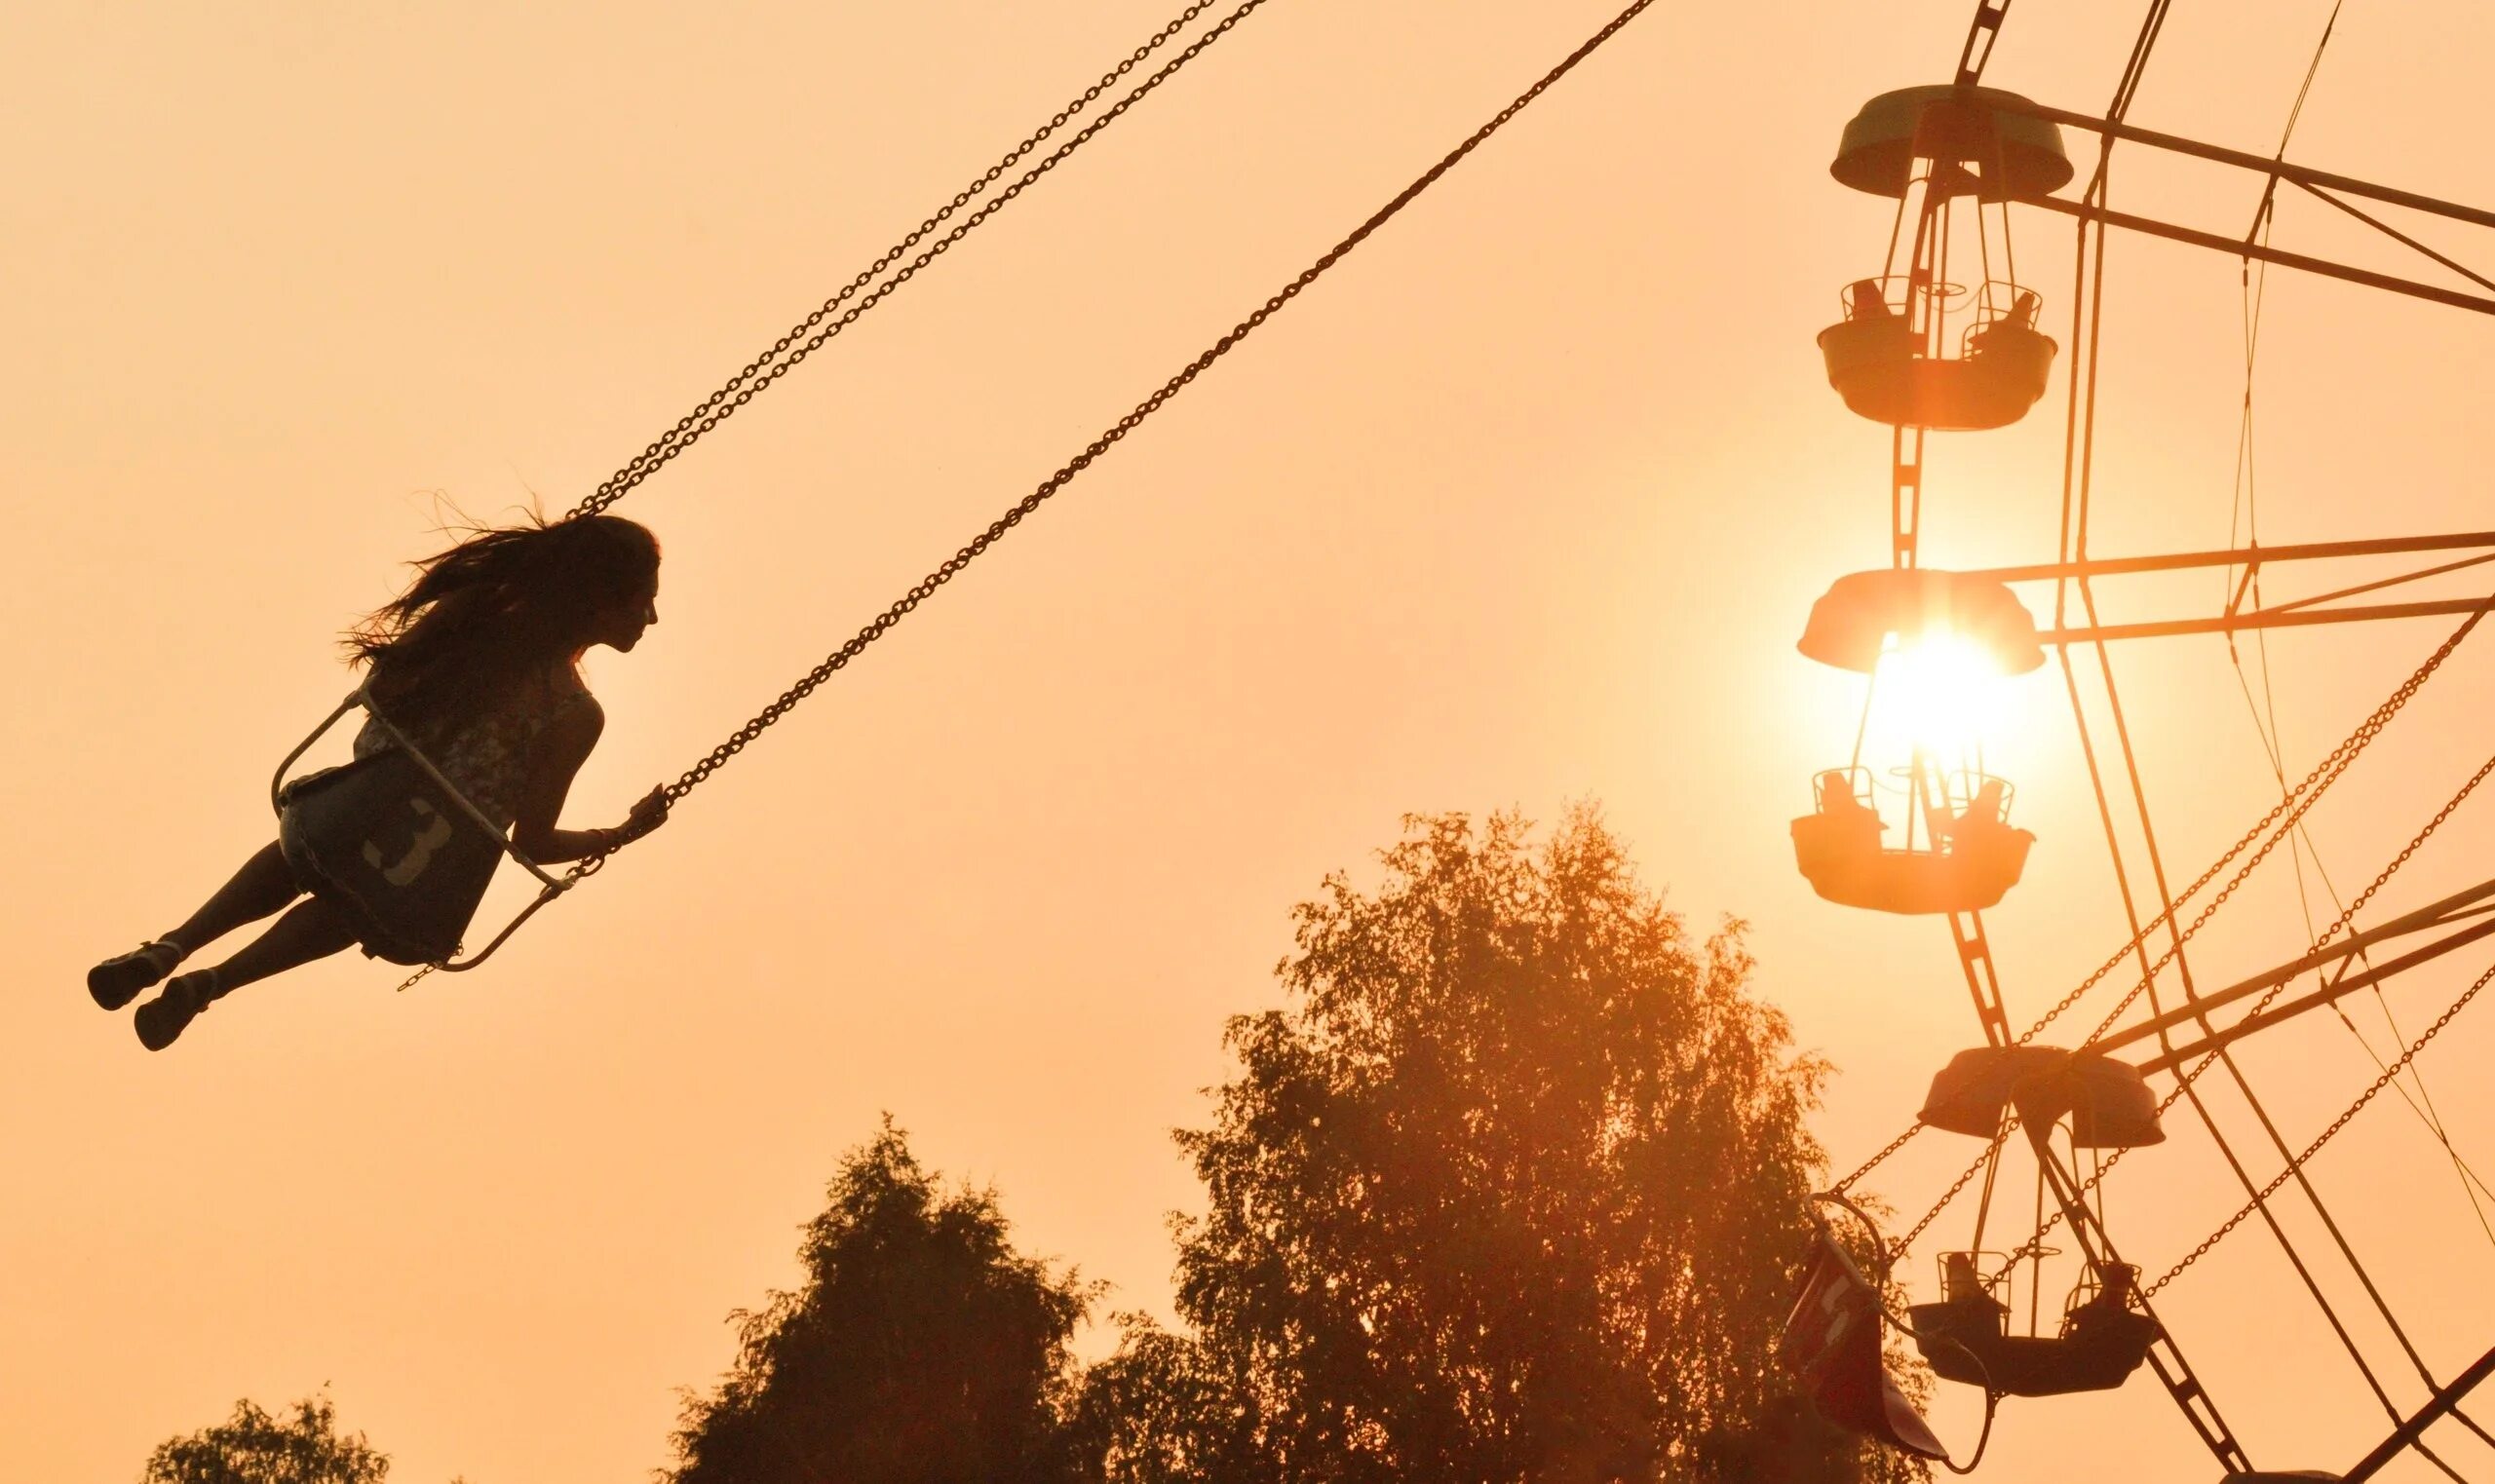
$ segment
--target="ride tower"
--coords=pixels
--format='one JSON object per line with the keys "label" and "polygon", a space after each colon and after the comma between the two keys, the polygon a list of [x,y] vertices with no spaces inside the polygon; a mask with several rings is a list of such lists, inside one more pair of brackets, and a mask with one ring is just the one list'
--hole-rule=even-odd
{"label": "ride tower", "polygon": [[[2094,426],[2095,340],[2106,227],[2148,235],[2489,315],[2495,296],[2272,247],[2266,224],[2282,185],[2302,190],[2494,293],[2495,282],[2375,217],[2355,200],[2491,228],[2495,213],[2286,163],[2232,150],[2135,128],[2125,117],[2164,14],[2156,6],[2104,117],[2049,107],[1979,82],[2010,0],[1980,0],[1954,83],[1881,93],[1846,125],[1830,173],[1843,185],[1897,202],[1884,258],[1838,293],[1842,317],[1818,336],[1828,382],[1850,411],[1890,428],[1891,563],[1838,579],[1813,608],[1798,647],[1808,659],[1864,676],[1864,719],[1849,761],[1814,776],[1811,812],[1790,822],[1797,865],[1820,897],[1848,908],[1944,917],[1985,1039],[1941,1067],[1913,1124],[1821,1198],[1820,1241],[1785,1339],[1785,1359],[1829,1419],[1889,1445],[1947,1462],[1937,1439],[1879,1364],[1883,1324],[1906,1335],[1940,1379],[1981,1389],[1987,1438],[1999,1400],[2114,1389],[2146,1364],[2231,1484],[2276,1479],[2367,1480],[2403,1458],[2467,1480],[2429,1446],[2427,1429],[2446,1421],[2495,1451],[2495,1431],[2469,1418],[2464,1399],[2495,1372],[2495,1351],[2454,1374],[2428,1365],[2315,1188],[2304,1165],[2490,982],[2488,968],[2311,1144],[2284,1141],[2228,1048],[2237,1042],[2495,934],[2495,879],[2360,931],[2354,917],[2495,768],[2492,757],[2299,955],[2213,992],[2194,983],[2186,944],[2495,606],[2495,593],[2384,603],[2382,590],[2495,561],[2495,532],[2476,531],[2104,558],[2087,552],[2089,442]],[[2135,907],[2110,786],[2092,748],[2072,654],[2093,652],[2119,735],[2122,711],[2105,647],[2111,641],[2437,616],[2460,617],[2461,627],[2309,774],[2235,845],[2179,892],[2169,887],[2129,737],[2119,758],[2159,911]],[[1956,754],[1916,742],[1898,756],[1865,755],[1874,698],[1909,679],[1917,658],[1950,645],[2009,676],[2061,659],[2131,938],[2024,1031],[2013,1034],[1981,916],[2016,887],[2035,837],[2012,820],[2013,784],[1985,771],[1979,745]],[[2265,1225],[2389,1420],[2389,1434],[2343,1473],[2259,1471],[2150,1306],[2155,1296],[2238,1227]],[[1929,435],[2007,428],[2043,400],[2061,347],[2041,327],[2044,297],[2019,281],[2012,218],[2035,209],[2078,219],[2080,267],[2070,311],[2073,374],[2061,550],[2054,561],[1970,572],[1921,566],[1922,498]],[[2153,1279],[2118,1252],[2102,1219],[2104,1179],[2132,1150],[2165,1142],[2177,1104],[2185,1104],[2247,1196],[2217,1231]],[[2116,143],[2258,171],[2267,179],[2253,232],[2234,236],[2119,212],[2106,206],[2104,157]],[[1903,1237],[1890,1239],[1849,1188],[1926,1128],[1981,1140],[1983,1148]],[[2422,1404],[2399,1398],[2372,1361],[2270,1202],[2292,1183],[2411,1368]],[[2092,582],[2191,568],[2228,569],[2231,594],[2218,614],[2112,625],[2098,619]],[[2015,1134],[2035,1156],[2038,1222],[2027,1240],[1987,1248],[1984,1237],[2003,1149]],[[1938,1299],[1896,1304],[1895,1275],[1914,1243],[1971,1187],[1979,1193],[1972,1240],[1936,1256]],[[2263,599],[2259,574],[2298,563],[2416,555],[2416,569],[2274,604]],[[2193,1083],[2216,1067],[2235,1084],[2283,1167],[2262,1182],[2203,1106]],[[2037,1038],[2108,978],[2129,990],[2085,1038],[2057,1047]],[[2055,1313],[2038,1298],[2051,1239],[2069,1242],[2081,1272]],[[2064,129],[2097,136],[2098,169],[2074,200]],[[2014,588],[2053,583],[2054,623],[2041,628]],[[2007,1285],[2025,1268],[2024,1323]]]}

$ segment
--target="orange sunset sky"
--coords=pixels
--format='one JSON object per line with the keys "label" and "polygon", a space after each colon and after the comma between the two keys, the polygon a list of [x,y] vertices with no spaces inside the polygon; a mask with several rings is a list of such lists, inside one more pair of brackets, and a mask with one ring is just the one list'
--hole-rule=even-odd
{"label": "orange sunset sky", "polygon": [[[0,20],[6,509],[0,597],[10,868],[0,936],[0,1479],[122,1480],[167,1436],[323,1389],[412,1484],[590,1484],[665,1465],[680,1389],[709,1387],[733,1354],[727,1313],[795,1279],[794,1244],[839,1157],[890,1111],[930,1167],[995,1188],[1022,1244],[1115,1284],[1111,1305],[1171,1314],[1167,1214],[1200,1202],[1167,1131],[1206,1120],[1225,1015],[1273,1004],[1293,903],[1395,839],[1404,811],[1558,813],[1592,799],[1694,929],[1746,919],[1764,994],[1840,1069],[1817,1128],[1842,1171],[1906,1124],[1934,1070],[1978,1036],[1940,924],[1828,906],[1795,874],[1785,823],[1852,744],[1862,682],[1793,653],[1807,606],[1837,574],[1886,563],[1888,435],[1836,401],[1812,344],[1847,281],[1878,272],[1892,209],[1827,177],[1839,129],[1870,94],[1949,77],[1972,4],[1657,6],[1213,369],[484,970],[394,995],[391,968],[350,954],[240,994],[154,1057],[80,992],[85,967],[173,924],[269,833],[268,772],[350,685],[331,639],[394,591],[447,517],[564,510],[1176,10],[1176,3],[149,5],[102,0]],[[635,654],[590,661],[610,723],[566,822],[601,825],[679,772],[1611,17],[1606,0],[1277,0],[623,506],[667,544],[663,621]],[[2270,544],[2484,527],[2491,327],[2477,316],[2280,270],[2269,278],[2255,391],[2260,538]],[[2116,236],[2106,275],[2093,549],[2107,554],[2226,546],[2245,377],[2239,263],[2192,247]],[[2462,202],[2495,203],[2482,117],[2495,10],[2350,0],[2289,158]],[[2264,1467],[2344,1467],[2386,1429],[2265,1233],[2246,1227],[2160,1297],[2159,1311]],[[2453,1373],[2495,1344],[2495,1241],[2419,1121],[2386,1094],[2313,1170],[2434,1369]],[[1989,755],[2039,840],[2024,882],[1987,921],[2019,1026],[2126,935],[2062,683],[2052,667],[2003,688]],[[2119,647],[2115,660],[2169,867],[2188,880],[2277,796],[2221,638]],[[1935,438],[1925,560],[1946,568],[2051,559],[2059,493],[2073,239],[2065,219],[2021,211],[2018,262],[2066,352],[2044,405],[2013,430]],[[2262,153],[2276,147],[2328,0],[2177,4],[2130,116],[2136,124]],[[2354,890],[2488,753],[2495,639],[2465,647],[2310,820],[2331,879]],[[2117,1393],[2004,1404],[1982,1479],[2214,1481],[2217,1471],[2145,1373]],[[2268,644],[2287,765],[2301,775],[2449,630],[2431,621],[2290,631]],[[2097,113],[2134,40],[2138,7],[2028,0],[2012,11],[1986,83]],[[2110,1181],[2112,1231],[2160,1273],[2242,1199],[2193,1123]],[[2245,1065],[2299,1146],[2374,1075],[2349,1029],[2323,1014],[2246,1047]],[[2495,1162],[2495,1011],[2478,1008],[2425,1053],[2426,1085],[2465,1157]],[[2258,179],[2123,150],[2112,204],[2240,236]],[[2197,941],[2204,984],[2296,954],[2306,935],[2284,853]],[[2480,879],[2492,837],[2484,801],[2464,809],[2381,899],[2399,910]],[[2421,277],[2436,269],[2290,195],[2277,242]],[[1916,1214],[1973,1151],[1930,1134],[1872,1182]],[[2481,951],[2398,980],[2386,999],[2410,1036],[2487,964]],[[2212,612],[2219,574],[2103,590],[2110,618]],[[2433,1436],[2463,1473],[2495,1478],[2495,1451],[2446,1426]],[[1951,1388],[1934,1420],[1963,1449],[1980,1408]],[[2273,598],[2381,573],[2272,574]],[[2483,270],[2487,244],[2441,225],[2423,234]],[[2399,1043],[2370,997],[2348,1007],[2378,1049]]]}

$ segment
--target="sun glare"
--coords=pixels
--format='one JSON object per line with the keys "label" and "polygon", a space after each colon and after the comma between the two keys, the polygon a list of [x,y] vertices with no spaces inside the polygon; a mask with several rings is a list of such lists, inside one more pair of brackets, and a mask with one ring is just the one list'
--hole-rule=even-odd
{"label": "sun glare", "polygon": [[2002,691],[2005,683],[1994,661],[1979,645],[1959,635],[1938,634],[1883,656],[1876,675],[1867,744],[1884,751],[1924,751],[1945,767],[1973,766],[1985,743],[1996,740],[2003,719]]}

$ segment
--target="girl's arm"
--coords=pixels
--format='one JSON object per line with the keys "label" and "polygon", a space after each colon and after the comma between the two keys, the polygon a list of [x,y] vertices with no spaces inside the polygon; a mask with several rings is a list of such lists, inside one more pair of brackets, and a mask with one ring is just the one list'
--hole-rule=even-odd
{"label": "girl's arm", "polygon": [[624,824],[610,829],[572,830],[556,827],[572,780],[602,734],[603,712],[593,704],[568,709],[540,738],[536,764],[518,803],[512,841],[517,851],[542,865],[574,861],[609,849],[631,836],[646,832],[664,821],[668,808],[664,789],[655,789],[636,804]]}

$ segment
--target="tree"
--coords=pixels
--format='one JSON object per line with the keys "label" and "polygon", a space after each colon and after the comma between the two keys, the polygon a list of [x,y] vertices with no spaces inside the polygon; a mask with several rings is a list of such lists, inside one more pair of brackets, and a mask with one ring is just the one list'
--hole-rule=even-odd
{"label": "tree", "polygon": [[1054,1481],[1066,1476],[1058,1426],[1074,1390],[1068,1342],[1095,1290],[1014,1251],[992,1192],[940,1193],[887,1119],[877,1137],[846,1158],[800,1247],[807,1280],[799,1291],[775,1293],[763,1312],[740,1313],[741,1353],[714,1397],[689,1400],[678,1434],[675,1484],[770,1484],[841,1480],[845,1484]]}
{"label": "tree", "polygon": [[369,1447],[363,1433],[342,1437],[335,1430],[333,1406],[326,1396],[298,1401],[291,1418],[276,1418],[248,1399],[239,1400],[229,1422],[159,1444],[147,1461],[141,1484],[384,1484],[390,1466],[387,1456]]}
{"label": "tree", "polygon": [[1122,1339],[1115,1353],[1090,1366],[1084,1373],[1079,1396],[1066,1429],[1069,1456],[1082,1462],[1082,1477],[1106,1484],[1192,1484],[1202,1480],[1226,1484],[1264,1484],[1273,1474],[1257,1444],[1259,1429],[1253,1404],[1207,1349],[1192,1337],[1167,1332],[1142,1313],[1117,1313]]}
{"label": "tree", "polygon": [[[1808,1427],[1773,1358],[1807,1242],[1806,1204],[1825,1159],[1804,1126],[1826,1068],[1792,1049],[1785,1018],[1746,993],[1750,966],[1737,923],[1699,944],[1637,880],[1621,845],[1590,811],[1576,811],[1537,852],[1516,816],[1414,818],[1384,858],[1387,882],[1366,895],[1338,874],[1295,913],[1298,953],[1279,966],[1290,1006],[1228,1023],[1240,1074],[1216,1092],[1212,1126],[1177,1135],[1209,1192],[1209,1213],[1179,1230],[1178,1300],[1202,1351],[1145,1371],[1150,1378],[1220,1377],[1190,1394],[1231,1396],[1263,1474],[1282,1480],[1734,1480]],[[1874,1460],[1875,1475],[1915,1476],[1904,1461]],[[1855,1465],[1830,1457],[1824,1478],[1846,1478]]]}

